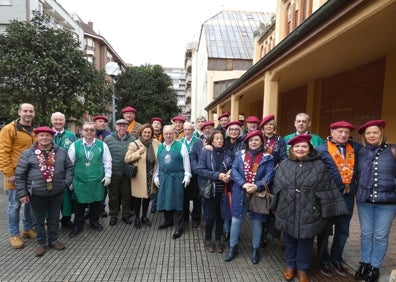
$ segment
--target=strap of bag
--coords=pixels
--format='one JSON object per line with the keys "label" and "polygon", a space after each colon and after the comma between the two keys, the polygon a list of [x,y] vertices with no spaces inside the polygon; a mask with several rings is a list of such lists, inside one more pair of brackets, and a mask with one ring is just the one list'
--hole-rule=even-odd
{"label": "strap of bag", "polygon": [[139,146],[137,142],[135,141],[133,141],[135,144],[137,148],[137,150],[139,150]]}

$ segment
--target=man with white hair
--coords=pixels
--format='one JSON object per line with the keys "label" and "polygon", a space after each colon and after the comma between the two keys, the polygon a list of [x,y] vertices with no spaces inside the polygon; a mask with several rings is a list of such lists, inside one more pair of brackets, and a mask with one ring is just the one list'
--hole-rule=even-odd
{"label": "man with white hair", "polygon": [[[67,151],[72,143],[76,141],[77,139],[76,135],[71,131],[65,129],[66,120],[64,114],[60,112],[54,112],[51,116],[52,129],[55,131],[53,142],[59,146]],[[61,226],[67,228],[72,228],[71,216],[73,212],[73,202],[71,198],[72,193],[69,189],[65,189],[63,195],[63,200],[61,212],[62,213]]]}

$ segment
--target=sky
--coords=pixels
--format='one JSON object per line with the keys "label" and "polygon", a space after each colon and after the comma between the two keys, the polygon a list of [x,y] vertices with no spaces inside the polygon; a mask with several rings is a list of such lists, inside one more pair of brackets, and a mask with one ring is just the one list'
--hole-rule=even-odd
{"label": "sky", "polygon": [[275,12],[277,0],[153,0],[145,0],[141,1],[125,0],[56,0],[68,13],[75,13],[86,23],[92,21],[95,32],[103,36],[125,62],[137,66],[148,64],[158,64],[164,67],[172,67],[183,68],[186,44],[194,41],[198,43],[201,27],[204,22],[223,10]]}

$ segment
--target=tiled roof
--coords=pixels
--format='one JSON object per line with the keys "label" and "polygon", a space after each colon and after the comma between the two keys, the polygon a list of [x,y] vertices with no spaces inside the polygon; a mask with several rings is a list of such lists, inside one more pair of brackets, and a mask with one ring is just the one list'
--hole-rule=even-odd
{"label": "tiled roof", "polygon": [[208,55],[209,58],[235,59],[253,59],[254,43],[254,32],[259,29],[260,23],[270,24],[274,13],[237,11],[230,11],[226,10],[217,14],[208,20],[203,25],[203,29],[205,33]]}

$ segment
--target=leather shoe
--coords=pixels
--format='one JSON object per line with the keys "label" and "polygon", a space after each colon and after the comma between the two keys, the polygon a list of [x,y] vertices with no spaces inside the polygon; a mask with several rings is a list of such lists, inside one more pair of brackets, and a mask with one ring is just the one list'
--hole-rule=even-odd
{"label": "leather shoe", "polygon": [[95,230],[101,232],[99,231],[103,231],[103,226],[99,223],[94,223],[90,225],[92,226],[91,227]]}
{"label": "leather shoe", "polygon": [[183,232],[182,230],[179,230],[175,231],[175,232],[172,237],[173,240],[175,240],[181,237],[181,236]]}
{"label": "leather shoe", "polygon": [[163,224],[159,225],[158,229],[159,229],[162,230],[160,229],[165,229],[174,225],[173,224],[172,222],[164,222]]}
{"label": "leather shoe", "polygon": [[257,264],[259,262],[260,258],[260,257],[259,253],[258,248],[253,248],[252,252],[251,257],[250,257],[253,264]]}
{"label": "leather shoe", "polygon": [[235,257],[238,251],[238,250],[237,246],[233,247],[230,247],[229,251],[227,253],[224,258],[225,261],[227,262],[232,261]]}
{"label": "leather shoe", "polygon": [[141,220],[141,222],[142,224],[147,226],[151,226],[151,224],[150,220],[146,217],[142,217]]}
{"label": "leather shoe", "polygon": [[360,262],[360,264],[359,268],[356,272],[355,274],[355,278],[358,280],[366,280],[368,277],[369,273],[371,269],[371,264],[362,262]]}
{"label": "leather shoe", "polygon": [[337,273],[341,276],[346,277],[348,276],[348,272],[341,263],[335,264],[336,263],[331,263]]}
{"label": "leather shoe", "polygon": [[117,221],[117,218],[115,217],[111,217],[110,220],[110,224],[109,222],[110,226],[112,226],[116,225]]}
{"label": "leather shoe", "polygon": [[54,242],[49,244],[50,249],[51,248],[55,248],[53,249],[60,251],[65,249],[65,245],[61,242],[57,241]]}
{"label": "leather shoe", "polygon": [[82,233],[83,229],[84,228],[73,227],[73,229],[69,235],[69,238],[73,238],[78,236],[78,235]]}
{"label": "leather shoe", "polygon": [[308,282],[310,281],[306,271],[302,270],[298,270],[297,273],[297,275],[299,282]]}
{"label": "leather shoe", "polygon": [[283,277],[288,281],[292,281],[294,278],[296,273],[296,269],[290,267],[286,267],[285,271],[284,269]]}
{"label": "leather shoe", "polygon": [[35,249],[34,253],[36,257],[40,257],[44,255],[47,249],[47,247],[45,246],[39,246]]}
{"label": "leather shoe", "polygon": [[138,229],[142,228],[141,227],[141,222],[139,218],[140,217],[136,217],[135,219],[134,226]]}
{"label": "leather shoe", "polygon": [[125,224],[129,225],[132,224],[132,219],[129,217],[123,217],[122,220]]}

